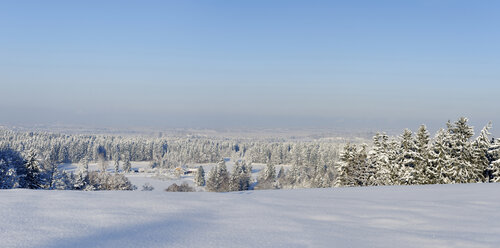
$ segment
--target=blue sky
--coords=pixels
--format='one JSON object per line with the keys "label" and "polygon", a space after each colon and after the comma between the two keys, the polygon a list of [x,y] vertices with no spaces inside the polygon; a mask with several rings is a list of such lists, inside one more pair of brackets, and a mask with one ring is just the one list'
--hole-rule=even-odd
{"label": "blue sky", "polygon": [[415,129],[422,123],[437,127],[462,115],[470,117],[475,125],[481,126],[490,120],[500,126],[500,14],[500,1],[192,1],[0,1],[0,123],[22,124],[47,123],[118,126],[194,127],[336,127],[386,129],[407,127]]}

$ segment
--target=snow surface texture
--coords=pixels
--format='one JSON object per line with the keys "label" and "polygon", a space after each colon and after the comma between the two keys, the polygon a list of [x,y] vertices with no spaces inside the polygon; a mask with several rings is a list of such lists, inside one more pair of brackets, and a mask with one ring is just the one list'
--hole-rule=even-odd
{"label": "snow surface texture", "polygon": [[385,247],[497,247],[500,242],[500,184],[468,184],[462,185],[398,186],[380,187],[285,190],[220,193],[197,192],[193,193],[173,193],[158,191],[147,192],[135,191],[103,191],[97,192],[26,190],[0,190],[0,247]]}

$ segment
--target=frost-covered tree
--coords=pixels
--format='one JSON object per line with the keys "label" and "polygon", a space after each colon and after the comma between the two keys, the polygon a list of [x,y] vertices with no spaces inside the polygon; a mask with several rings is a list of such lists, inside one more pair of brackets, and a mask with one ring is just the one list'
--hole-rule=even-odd
{"label": "frost-covered tree", "polygon": [[473,167],[475,167],[475,172],[479,178],[479,182],[489,182],[490,176],[490,166],[491,158],[489,153],[488,153],[491,147],[491,140],[489,136],[491,135],[489,131],[492,125],[490,121],[483,129],[482,129],[478,137],[473,141],[472,146],[472,160],[471,162]]}
{"label": "frost-covered tree", "polygon": [[75,180],[73,174],[65,171],[59,171],[59,169],[55,175],[53,185],[53,189],[62,190],[70,190],[74,189],[74,182]]}
{"label": "frost-covered tree", "polygon": [[339,187],[350,186],[363,186],[367,185],[368,181],[373,174],[369,176],[369,166],[367,162],[367,154],[366,147],[364,144],[360,150],[354,145],[348,143],[345,146],[341,155],[340,160],[336,168],[337,172],[335,180],[335,186]]}
{"label": "frost-covered tree", "polygon": [[195,179],[194,181],[197,186],[205,186],[205,174],[204,170],[202,166],[199,166],[196,172]]}
{"label": "frost-covered tree", "polygon": [[207,181],[206,182],[206,187],[208,191],[219,192],[225,192],[229,191],[229,173],[228,173],[226,165],[224,161],[221,161],[215,166],[210,170]]}
{"label": "frost-covered tree", "polygon": [[265,170],[264,168],[263,174],[261,178],[263,181],[267,181],[274,182],[274,181],[276,177],[276,170],[274,164],[270,163],[269,162],[266,166]]}
{"label": "frost-covered tree", "polygon": [[251,177],[252,170],[252,166],[251,165],[247,165],[246,161],[243,161],[241,164],[241,170],[239,170],[239,177],[238,175],[239,183],[239,191],[248,190],[250,189]]}
{"label": "frost-covered tree", "polygon": [[81,170],[77,172],[77,173],[75,176],[73,187],[76,190],[86,190],[86,189],[89,184],[88,172],[85,172]]}
{"label": "frost-covered tree", "polygon": [[397,160],[399,171],[398,175],[400,182],[398,183],[409,185],[417,183],[418,177],[416,168],[417,154],[417,149],[416,142],[413,136],[413,134],[409,129],[405,129],[403,133],[400,137],[400,143],[399,148],[396,153],[397,153]]}
{"label": "frost-covered tree", "polygon": [[25,179],[26,183],[26,187],[30,189],[37,189],[41,188],[41,184],[40,171],[39,165],[35,151],[31,150],[28,154],[25,164],[26,170],[26,175]]}
{"label": "frost-covered tree", "polygon": [[117,173],[119,172],[119,157],[116,157],[115,161],[114,159],[114,172]]}
{"label": "frost-covered tree", "polygon": [[427,182],[431,184],[446,184],[452,182],[450,178],[451,171],[452,165],[450,156],[451,152],[450,135],[446,130],[440,129],[436,134],[432,144],[430,156],[430,164],[427,170]]}
{"label": "frost-covered tree", "polygon": [[279,171],[276,177],[276,178],[280,179],[285,177],[285,171],[283,166],[281,166]]}
{"label": "frost-covered tree", "polygon": [[500,182],[500,140],[494,140],[491,144],[488,152],[490,159],[490,164],[488,168],[490,176],[489,179],[490,182]]}
{"label": "frost-covered tree", "polygon": [[43,162],[42,165],[42,179],[44,182],[44,188],[47,189],[55,189],[56,182],[58,177],[57,175],[59,172],[57,163],[52,160],[49,155]]}
{"label": "frost-covered tree", "polygon": [[241,187],[240,181],[240,177],[242,174],[242,166],[238,163],[240,162],[236,162],[232,172],[231,171],[230,180],[230,187],[229,185],[230,191],[238,191],[242,190]]}
{"label": "frost-covered tree", "polygon": [[80,163],[80,167],[75,177],[73,188],[77,190],[82,190],[91,191],[96,189],[90,184],[88,173],[89,173],[88,166],[89,161],[88,158],[84,158]]}
{"label": "frost-covered tree", "polygon": [[431,165],[430,158],[430,135],[425,125],[421,125],[416,135],[415,142],[416,151],[415,164],[415,168],[417,177],[415,180],[415,184],[428,184],[432,183],[429,177],[428,173],[428,169]]}
{"label": "frost-covered tree", "polygon": [[108,165],[106,149],[102,146],[99,146],[97,149],[97,158],[99,162],[99,170],[102,172],[106,172]]}
{"label": "frost-covered tree", "polygon": [[217,191],[218,179],[217,169],[217,165],[211,168],[207,175],[206,184],[206,189],[209,191],[215,192]]}
{"label": "frost-covered tree", "polygon": [[44,160],[42,164],[42,169],[40,175],[42,179],[43,183],[43,188],[47,189],[51,189],[66,190],[74,189],[75,184],[78,179],[78,174],[76,177],[72,174],[58,168],[58,164],[49,158]]}
{"label": "frost-covered tree", "polygon": [[26,176],[24,164],[24,160],[20,153],[13,150],[9,148],[0,148],[0,189],[8,189],[12,188],[25,187],[26,184],[24,178]]}
{"label": "frost-covered tree", "polygon": [[279,171],[276,177],[277,183],[277,188],[283,188],[286,184],[286,175],[285,170],[283,166],[281,166]]}
{"label": "frost-covered tree", "polygon": [[484,181],[484,168],[474,164],[474,154],[471,141],[470,140],[474,134],[473,127],[467,124],[468,118],[462,117],[452,124],[449,122],[447,123],[448,131],[450,134],[450,160],[451,164],[450,173],[450,181],[453,183],[467,183],[480,182]]}
{"label": "frost-covered tree", "polygon": [[389,140],[389,137],[384,133],[377,133],[373,139],[373,150],[369,154],[369,162],[374,168],[375,174],[374,179],[368,181],[368,185],[396,185],[400,184],[400,171],[401,167],[397,162],[397,142],[394,140]]}
{"label": "frost-covered tree", "polygon": [[217,172],[218,176],[218,187],[217,187],[219,192],[224,192],[229,191],[229,176],[230,176],[226,166],[225,161],[221,161],[217,167],[218,168]]}
{"label": "frost-covered tree", "polygon": [[137,188],[122,174],[113,174],[106,172],[102,172],[90,171],[89,174],[89,185],[96,190],[134,190]]}
{"label": "frost-covered tree", "polygon": [[131,163],[130,161],[126,156],[125,159],[123,167],[124,172],[129,173],[131,170]]}
{"label": "frost-covered tree", "polygon": [[318,165],[315,167],[314,174],[312,178],[311,186],[315,188],[325,188],[333,186],[334,182],[334,175],[333,168],[329,167],[326,163],[322,165]]}
{"label": "frost-covered tree", "polygon": [[258,183],[255,189],[271,189],[276,188],[276,183],[275,185],[276,179],[276,170],[275,166],[271,163],[267,163],[266,167],[261,171],[259,176]]}

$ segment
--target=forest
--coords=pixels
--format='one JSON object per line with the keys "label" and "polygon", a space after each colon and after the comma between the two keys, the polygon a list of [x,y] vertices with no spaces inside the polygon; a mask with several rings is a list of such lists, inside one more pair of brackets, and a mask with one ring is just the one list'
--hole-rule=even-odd
{"label": "forest", "polygon": [[[500,141],[490,137],[491,123],[485,126],[476,138],[473,130],[464,116],[454,122],[448,121],[445,128],[438,131],[432,138],[424,124],[414,133],[406,128],[401,135],[392,137],[378,132],[371,142],[361,144],[343,143],[322,140],[298,141],[198,137],[128,137],[116,135],[91,135],[59,134],[44,132],[20,132],[4,129],[0,129],[0,188],[62,189],[85,190],[135,190],[124,174],[130,171],[130,161],[150,161],[150,168],[170,168],[207,163],[217,164],[205,174],[203,167],[199,166],[194,179],[196,185],[215,192],[236,191],[255,189],[312,188],[393,185],[472,183],[500,182]],[[68,173],[57,166],[62,163],[80,163],[80,170],[75,173]],[[256,179],[251,177],[253,163],[266,164]],[[103,165],[99,171],[90,171],[87,164],[91,161],[96,161]],[[236,164],[230,172],[225,165],[225,158],[230,158]],[[107,161],[114,161],[115,173],[106,172]],[[120,160],[123,166],[119,168]]]}

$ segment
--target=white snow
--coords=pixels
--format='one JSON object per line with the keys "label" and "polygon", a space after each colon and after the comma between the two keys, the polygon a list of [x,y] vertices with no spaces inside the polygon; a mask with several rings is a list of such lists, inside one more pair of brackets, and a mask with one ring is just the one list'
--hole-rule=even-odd
{"label": "white snow", "polygon": [[497,247],[500,242],[500,184],[469,184],[462,185],[403,186],[352,188],[285,190],[220,193],[197,192],[193,193],[172,193],[161,191],[146,192],[134,191],[82,192],[78,191],[0,190],[0,247],[384,247]]}

